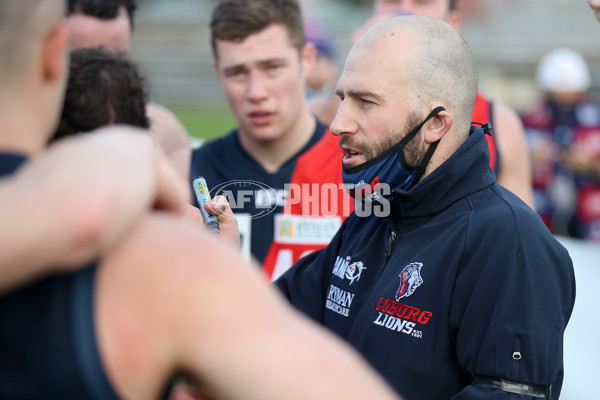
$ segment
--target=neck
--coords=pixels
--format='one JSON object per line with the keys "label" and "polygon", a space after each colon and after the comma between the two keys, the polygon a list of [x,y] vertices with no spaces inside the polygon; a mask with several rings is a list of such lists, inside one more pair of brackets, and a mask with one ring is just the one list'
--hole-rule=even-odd
{"label": "neck", "polygon": [[26,155],[33,155],[42,151],[46,147],[47,135],[45,127],[39,116],[34,115],[30,110],[36,109],[33,106],[29,109],[19,108],[17,104],[29,104],[23,103],[16,98],[6,101],[0,98],[0,150],[20,153]]}
{"label": "neck", "polygon": [[421,180],[430,174],[452,156],[452,155],[462,144],[468,138],[469,134],[463,135],[459,135],[453,128],[444,135],[441,140],[427,166],[425,172],[421,178]]}
{"label": "neck", "polygon": [[282,136],[270,141],[257,140],[248,135],[239,133],[240,141],[242,146],[267,172],[272,173],[277,172],[283,165],[306,145],[310,140],[316,126],[316,120],[307,107],[293,123],[291,128],[287,129]]}

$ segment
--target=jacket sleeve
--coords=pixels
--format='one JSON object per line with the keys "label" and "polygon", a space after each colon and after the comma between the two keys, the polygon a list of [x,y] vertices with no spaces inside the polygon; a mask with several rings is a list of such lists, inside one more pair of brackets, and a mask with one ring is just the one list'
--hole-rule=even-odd
{"label": "jacket sleeve", "polygon": [[316,321],[322,323],[323,321],[324,304],[331,271],[327,266],[333,266],[340,248],[344,231],[350,217],[342,225],[327,247],[318,251],[312,253],[302,258],[280,277],[274,283],[294,307]]}
{"label": "jacket sleeve", "polygon": [[[473,221],[466,239],[460,267],[457,273],[450,314],[450,330],[456,344],[456,354],[467,383],[475,376],[482,378],[468,385],[452,399],[531,399],[531,395],[514,393],[519,392],[511,383],[525,383],[526,387],[546,390],[551,387],[552,398],[558,398],[563,380],[563,334],[572,311],[575,299],[575,280],[572,262],[567,252],[538,221],[513,209],[512,219],[502,215],[484,226],[477,226],[477,221]],[[488,383],[503,380],[503,389]]]}

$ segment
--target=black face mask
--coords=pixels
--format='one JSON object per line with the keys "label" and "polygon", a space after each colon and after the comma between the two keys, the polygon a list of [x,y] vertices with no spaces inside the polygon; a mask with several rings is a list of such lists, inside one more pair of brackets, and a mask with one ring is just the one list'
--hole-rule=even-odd
{"label": "black face mask", "polygon": [[419,132],[425,123],[439,113],[446,110],[441,106],[434,109],[426,118],[395,145],[372,159],[353,167],[343,167],[343,181],[351,196],[355,197],[356,191],[361,190],[366,186],[371,186],[367,193],[373,193],[376,197],[378,187],[382,184],[387,184],[389,188],[394,189],[408,190],[414,186],[422,177],[430,160],[438,145],[439,141],[432,143],[419,164],[412,166],[407,163],[405,155],[404,148]]}

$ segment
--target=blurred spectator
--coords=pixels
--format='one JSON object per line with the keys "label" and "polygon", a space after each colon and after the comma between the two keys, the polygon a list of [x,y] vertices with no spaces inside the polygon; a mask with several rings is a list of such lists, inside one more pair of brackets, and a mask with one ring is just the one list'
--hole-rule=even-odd
{"label": "blurred spectator", "polygon": [[144,79],[140,74],[136,65],[118,54],[95,48],[84,48],[70,52],[70,70],[61,118],[53,140],[83,132],[88,132],[103,126],[115,124],[126,124],[143,128],[149,128],[149,122],[146,113],[145,105],[147,98]]}
{"label": "blurred spectator", "polygon": [[312,17],[305,17],[304,22],[305,34],[307,43],[314,45],[316,52],[316,59],[307,77],[307,94],[310,110],[316,115],[319,120],[327,122],[333,120],[337,111],[338,103],[328,101],[335,89],[339,75],[338,67],[336,61],[336,57],[335,44],[330,32],[319,19]]}
{"label": "blurred spectator", "polygon": [[600,20],[600,0],[588,0],[588,3],[590,7],[591,7],[597,19]]}
{"label": "blurred spectator", "polygon": [[[137,0],[68,0],[67,18],[68,36],[68,43],[72,49],[83,48],[103,47],[112,51],[129,53],[134,28],[135,14],[137,7]],[[188,176],[191,153],[188,133],[185,128],[173,113],[161,105],[148,101],[146,110],[151,126],[151,130],[155,132],[161,145],[184,178]]]}
{"label": "blurred spectator", "polygon": [[536,208],[546,224],[554,233],[600,242],[600,108],[589,95],[590,75],[588,65],[582,56],[573,50],[561,48],[551,51],[540,60],[536,73],[537,84],[543,93],[541,101],[523,114],[523,120],[532,157],[534,194]]}

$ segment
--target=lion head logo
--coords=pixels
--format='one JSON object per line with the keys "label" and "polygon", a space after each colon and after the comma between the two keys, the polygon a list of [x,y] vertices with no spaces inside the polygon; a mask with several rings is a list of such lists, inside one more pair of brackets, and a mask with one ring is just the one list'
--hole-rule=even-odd
{"label": "lion head logo", "polygon": [[423,280],[420,274],[420,270],[423,265],[422,263],[414,262],[405,267],[399,275],[400,279],[400,285],[396,295],[396,301],[399,301],[401,298],[410,296],[416,289],[416,288],[422,284]]}

